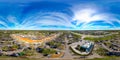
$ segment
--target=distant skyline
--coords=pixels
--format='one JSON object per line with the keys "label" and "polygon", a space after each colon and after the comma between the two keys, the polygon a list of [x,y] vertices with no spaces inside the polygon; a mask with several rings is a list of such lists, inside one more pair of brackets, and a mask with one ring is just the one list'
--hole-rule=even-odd
{"label": "distant skyline", "polygon": [[118,0],[64,0],[50,0],[52,1],[44,0],[21,0],[19,1],[15,0],[9,1],[11,0],[4,0],[0,1],[0,29],[3,30],[120,30],[120,1]]}

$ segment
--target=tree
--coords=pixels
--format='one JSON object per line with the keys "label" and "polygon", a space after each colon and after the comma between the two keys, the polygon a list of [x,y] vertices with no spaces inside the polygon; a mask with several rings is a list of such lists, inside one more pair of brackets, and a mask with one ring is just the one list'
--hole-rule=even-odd
{"label": "tree", "polygon": [[11,47],[16,50],[17,49],[19,48],[17,44],[16,46],[15,44]]}
{"label": "tree", "polygon": [[104,48],[100,48],[95,51],[100,55],[105,56],[107,51],[107,50],[104,49]]}
{"label": "tree", "polygon": [[4,51],[7,51],[9,48],[6,46],[2,47],[3,52]]}
{"label": "tree", "polygon": [[57,51],[55,50],[46,48],[44,49],[43,49],[42,53],[45,54],[53,54]]}

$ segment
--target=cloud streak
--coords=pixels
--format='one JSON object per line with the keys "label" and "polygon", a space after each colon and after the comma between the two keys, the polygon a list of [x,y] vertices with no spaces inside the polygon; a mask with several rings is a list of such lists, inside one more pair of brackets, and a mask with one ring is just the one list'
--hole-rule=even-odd
{"label": "cloud streak", "polygon": [[[99,3],[95,1],[88,2],[84,2],[84,5],[82,2],[78,1],[75,2],[80,4],[71,4],[64,2],[65,3],[57,2],[52,2],[46,1],[44,2],[38,2],[19,4],[7,4],[9,5],[0,4],[0,29],[10,29],[16,30],[14,29],[21,30],[107,30],[116,29],[120,29],[120,18],[119,14],[115,12],[116,10],[117,12],[120,7],[120,6],[117,5],[117,6],[112,2],[106,2],[107,4],[106,4],[102,2],[101,1],[101,5],[97,4]],[[102,6],[106,5],[108,8]],[[112,6],[108,4],[113,3],[112,4]],[[7,8],[9,9],[6,9]],[[114,8],[116,9],[113,9]]]}

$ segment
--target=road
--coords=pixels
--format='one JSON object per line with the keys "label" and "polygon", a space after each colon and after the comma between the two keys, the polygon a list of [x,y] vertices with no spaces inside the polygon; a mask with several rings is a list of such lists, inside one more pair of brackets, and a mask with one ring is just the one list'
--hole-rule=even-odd
{"label": "road", "polygon": [[8,51],[6,52],[2,51],[1,53],[8,55],[10,55],[14,53],[18,53],[22,52],[25,48],[24,46],[22,49],[19,49],[15,51]]}
{"label": "road", "polygon": [[65,46],[66,46],[65,53],[63,58],[67,58],[72,59],[73,58],[71,54],[70,53],[69,45],[67,44],[68,42],[66,35],[65,37],[65,43],[66,41]]}
{"label": "road", "polygon": [[96,35],[87,35],[78,33],[72,32],[70,33],[74,34],[82,36],[81,37],[82,40],[84,37],[103,37],[115,34],[119,34],[117,33],[112,33],[104,35],[94,36]]}
{"label": "road", "polygon": [[102,43],[101,43],[103,48],[104,48],[110,52],[113,51],[107,47]]}
{"label": "road", "polygon": [[[105,35],[96,36],[92,35],[86,35],[77,33],[71,32],[71,33],[75,34],[80,35],[82,40],[84,40],[85,37],[102,37],[114,34],[118,34],[117,33],[113,33]],[[114,51],[110,49],[102,43],[101,42],[102,46],[102,47],[111,52],[112,51]]]}

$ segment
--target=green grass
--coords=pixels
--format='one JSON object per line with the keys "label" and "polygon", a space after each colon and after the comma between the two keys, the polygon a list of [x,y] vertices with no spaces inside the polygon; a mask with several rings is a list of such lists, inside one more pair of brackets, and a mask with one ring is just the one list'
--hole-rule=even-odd
{"label": "green grass", "polygon": [[117,37],[117,34],[115,34],[111,35],[102,37],[85,37],[84,40],[88,40],[96,42],[98,41],[105,40],[109,40],[113,39]]}
{"label": "green grass", "polygon": [[90,53],[86,55],[87,54],[80,54],[76,52],[70,47],[68,48],[72,50],[71,51],[75,53],[77,55],[84,56],[88,56]]}
{"label": "green grass", "polygon": [[0,56],[0,60],[43,60],[40,58],[33,58],[21,57],[16,57],[4,56]]}
{"label": "green grass", "polygon": [[40,58],[0,58],[0,60],[43,60]]}
{"label": "green grass", "polygon": [[120,58],[120,57],[112,56],[106,56],[108,57],[100,58],[88,59],[86,60],[119,60]]}

